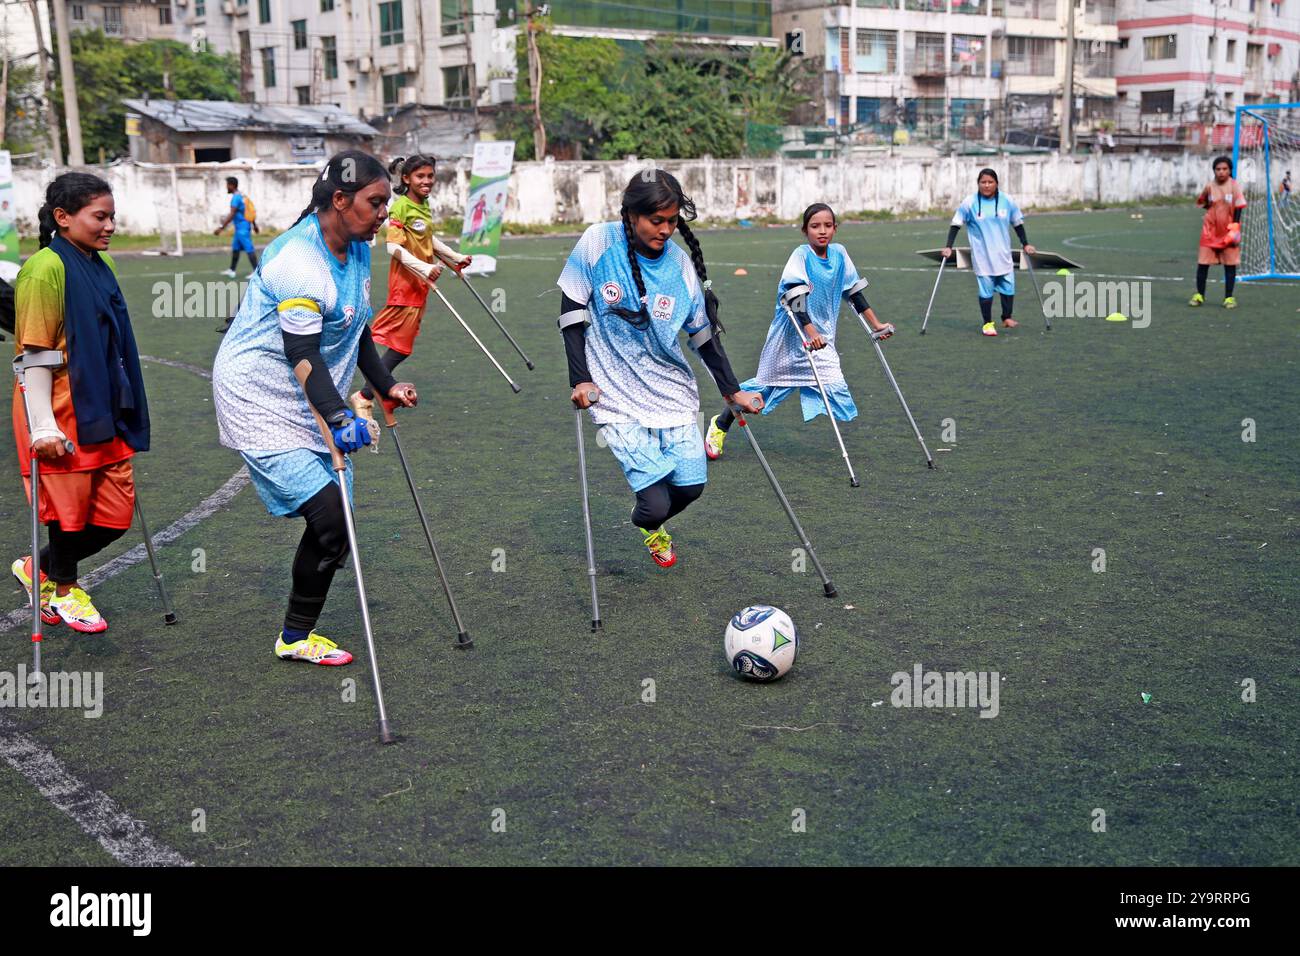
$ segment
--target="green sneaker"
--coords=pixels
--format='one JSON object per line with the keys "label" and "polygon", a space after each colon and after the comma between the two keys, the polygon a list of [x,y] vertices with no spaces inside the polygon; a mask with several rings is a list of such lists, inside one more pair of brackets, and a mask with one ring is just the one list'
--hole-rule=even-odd
{"label": "green sneaker", "polygon": [[671,536],[662,528],[650,533],[640,528],[646,546],[655,562],[661,567],[666,568],[672,567],[676,563],[677,557],[674,550]]}
{"label": "green sneaker", "polygon": [[1224,309],[1234,309],[1238,306],[1234,297],[1229,296],[1225,298],[1223,305]]}
{"label": "green sneaker", "polygon": [[1198,307],[1204,305],[1204,296],[1199,292],[1194,294],[1188,302],[1189,306]]}

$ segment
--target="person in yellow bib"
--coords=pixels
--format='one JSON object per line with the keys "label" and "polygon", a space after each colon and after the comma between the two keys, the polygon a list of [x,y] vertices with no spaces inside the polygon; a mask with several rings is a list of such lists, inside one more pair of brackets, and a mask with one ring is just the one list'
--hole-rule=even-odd
{"label": "person in yellow bib", "polygon": [[[435,181],[436,159],[431,155],[417,154],[408,158],[398,157],[389,166],[389,174],[400,175],[400,182],[393,189],[398,195],[389,208],[386,243],[390,261],[388,293],[385,305],[372,322],[372,333],[375,343],[386,348],[381,360],[390,372],[412,354],[430,288],[441,274],[444,261],[458,272],[471,262],[472,257],[459,254],[434,236],[432,215],[427,202]],[[375,422],[373,408],[374,394],[368,384],[350,397],[350,403],[358,417]],[[371,445],[373,451],[379,451],[377,442]],[[391,408],[391,401],[383,399]]]}

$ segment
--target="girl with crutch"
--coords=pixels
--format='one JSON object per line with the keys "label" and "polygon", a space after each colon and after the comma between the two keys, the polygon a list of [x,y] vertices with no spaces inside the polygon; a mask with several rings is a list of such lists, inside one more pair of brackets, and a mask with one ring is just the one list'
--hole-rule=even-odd
{"label": "girl with crutch", "polygon": [[[388,172],[377,159],[356,149],[333,155],[313,187],[311,201],[296,223],[267,247],[214,363],[213,386],[221,443],[240,452],[257,492],[272,516],[303,517],[306,525],[292,565],[292,582],[283,628],[275,642],[275,654],[282,659],[325,665],[347,665],[353,656],[314,630],[336,571],[349,556],[351,525],[335,470],[347,474],[344,483],[351,492],[352,466],[332,456],[333,449],[346,454],[370,444],[370,431],[340,397],[359,368],[377,394],[409,408],[417,403],[415,386],[397,382],[377,352],[370,329],[370,241],[384,222],[390,191]],[[319,422],[323,422],[334,449],[325,443]],[[363,598],[363,623],[369,624]]]}
{"label": "girl with crutch", "polygon": [[992,320],[993,295],[998,293],[1001,303],[1001,320],[1004,328],[1016,328],[1019,323],[1012,317],[1015,288],[1010,232],[1013,227],[1022,245],[1023,253],[1033,255],[1037,249],[1027,241],[1023,214],[1012,198],[1000,192],[997,173],[989,167],[978,173],[976,192],[962,202],[953,217],[942,254],[944,262],[952,256],[954,243],[961,227],[966,226],[970,244],[972,267],[977,279],[982,335],[993,337],[999,334]]}
{"label": "girl with crutch", "polygon": [[[589,412],[619,463],[637,500],[631,516],[653,560],[661,567],[673,567],[678,557],[664,524],[700,497],[707,478],[706,454],[696,419],[699,408],[698,386],[677,337],[684,330],[727,401],[750,413],[762,410],[761,396],[741,389],[714,332],[717,308],[700,246],[688,223],[695,218],[695,206],[674,177],[661,169],[647,169],[632,178],[622,196],[621,221],[590,225],[571,253],[557,282],[563,294],[559,324],[565,342],[573,404]],[[681,234],[689,253],[669,239],[675,231]]]}
{"label": "girl with crutch", "polygon": [[[805,423],[826,412],[842,422],[855,419],[858,410],[842,373],[836,343],[838,319],[842,303],[847,299],[882,339],[892,334],[894,326],[880,322],[865,298],[866,279],[861,279],[844,245],[832,242],[839,223],[830,205],[815,202],[804,211],[801,230],[808,241],[792,251],[779,280],[774,315],[760,357],[756,375],[740,387],[755,390],[764,398],[764,416],[793,394],[799,395]],[[735,416],[728,408],[711,419],[706,440],[708,458],[717,460]]]}
{"label": "girl with crutch", "polygon": [[[13,398],[13,425],[22,474],[31,500],[30,450],[39,460],[38,518],[48,528],[49,544],[39,555],[39,611],[44,624],[64,623],[82,633],[102,633],[109,626],[78,581],[78,565],[123,535],[131,525],[136,502],[131,457],[149,449],[150,429],[147,401],[131,322],[108,249],[115,230],[115,204],[108,182],[87,173],[66,173],[51,181],[39,212],[40,250],[28,259],[16,278],[16,364],[21,372]],[[30,594],[33,570],[31,555],[14,560],[11,570]]]}
{"label": "girl with crutch", "polygon": [[[442,273],[442,262],[452,263],[455,270],[463,269],[473,258],[459,254],[436,238],[428,199],[435,181],[436,159],[431,155],[417,154],[408,158],[398,157],[389,166],[390,173],[399,175],[399,184],[393,189],[398,195],[388,210],[386,250],[390,258],[387,301],[372,323],[371,334],[376,345],[386,347],[381,359],[390,373],[412,354],[430,289]],[[372,421],[377,420],[373,410],[374,390],[367,384],[349,398],[356,416]],[[389,400],[383,400],[389,412],[396,406]],[[378,451],[377,439],[371,450]]]}

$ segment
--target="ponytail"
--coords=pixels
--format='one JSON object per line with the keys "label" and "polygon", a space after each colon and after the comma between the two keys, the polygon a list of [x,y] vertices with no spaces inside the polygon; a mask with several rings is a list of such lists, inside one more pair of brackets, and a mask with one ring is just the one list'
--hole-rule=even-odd
{"label": "ponytail", "polygon": [[62,209],[70,215],[75,214],[97,197],[113,194],[110,185],[100,177],[87,173],[69,172],[56,177],[46,188],[46,201],[38,211],[39,235],[39,249],[49,246],[59,230],[53,214],[55,209]]}
{"label": "ponytail", "polygon": [[388,168],[389,175],[397,177],[397,182],[393,187],[393,191],[399,195],[404,195],[409,191],[409,187],[404,178],[412,174],[419,169],[427,166],[436,169],[436,158],[430,154],[417,153],[409,157],[398,157],[389,163]]}

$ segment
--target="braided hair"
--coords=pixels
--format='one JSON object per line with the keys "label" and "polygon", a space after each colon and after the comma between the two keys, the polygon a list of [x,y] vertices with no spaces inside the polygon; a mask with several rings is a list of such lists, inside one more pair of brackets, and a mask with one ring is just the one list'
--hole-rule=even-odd
{"label": "braided hair", "polygon": [[400,195],[405,195],[410,188],[403,178],[412,174],[419,169],[427,166],[436,169],[436,158],[430,154],[422,154],[418,153],[408,157],[397,157],[389,164],[388,169],[389,174],[398,178],[398,182],[393,187],[394,192]]}
{"label": "braided hair", "polygon": [[296,225],[312,214],[330,207],[335,192],[341,191],[353,198],[357,192],[379,179],[387,179],[388,172],[380,161],[362,150],[350,149],[337,153],[328,160],[320,176],[313,185],[310,202],[293,224]]}
{"label": "braided hair", "polygon": [[51,243],[58,230],[53,214],[55,209],[62,209],[70,215],[74,215],[98,197],[113,194],[110,185],[98,176],[79,172],[69,172],[56,177],[46,188],[45,202],[38,211],[39,233],[39,248],[45,248]]}
{"label": "braided hair", "polygon": [[712,290],[700,245],[688,223],[696,218],[697,212],[693,199],[685,195],[677,179],[661,168],[635,174],[623,193],[620,213],[628,249],[628,259],[638,294],[637,309],[610,308],[612,312],[618,315],[640,330],[646,329],[651,321],[647,306],[647,294],[635,248],[636,237],[631,218],[633,214],[645,216],[676,205],[679,211],[678,229],[686,245],[695,271],[704,291],[705,310],[711,325],[717,331],[724,331],[718,320],[718,299]]}
{"label": "braided hair", "polygon": [[[990,177],[994,180],[995,184],[999,183],[999,179],[995,170],[986,167],[979,172],[977,176],[977,187],[979,180],[986,176]],[[982,215],[982,204],[985,198],[981,192],[977,189],[976,195],[977,201],[977,217]],[[994,215],[998,213],[1000,197],[1000,188],[996,188],[992,198],[995,204]]]}

